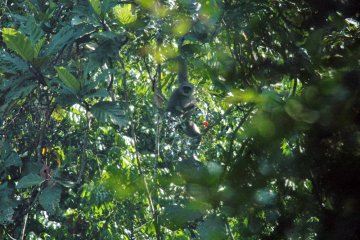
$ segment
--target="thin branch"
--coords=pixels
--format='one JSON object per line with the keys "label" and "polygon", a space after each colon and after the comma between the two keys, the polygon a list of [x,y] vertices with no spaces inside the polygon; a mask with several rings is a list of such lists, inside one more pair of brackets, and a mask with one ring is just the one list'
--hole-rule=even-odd
{"label": "thin branch", "polygon": [[149,66],[147,62],[145,56],[143,59],[146,70],[150,79],[152,83],[152,90],[155,91],[156,85],[156,80],[155,76],[151,76],[151,71]]}
{"label": "thin branch", "polygon": [[[109,93],[112,89],[112,87],[114,80],[114,74],[112,71],[110,74],[110,82],[107,88],[107,90]],[[113,62],[111,58],[109,58],[109,66],[111,70],[110,71],[113,69]]]}
{"label": "thin branch", "polygon": [[28,212],[24,217],[24,223],[22,231],[22,235],[21,240],[24,240],[26,227],[27,226]]}
{"label": "thin branch", "polygon": [[232,157],[233,147],[237,133],[239,130],[243,125],[244,124],[254,108],[254,106],[252,106],[244,115],[240,122],[239,122],[237,126],[233,132],[231,136],[229,142],[230,140],[230,145],[229,150],[227,154],[227,163],[231,162]]}
{"label": "thin branch", "polygon": [[82,152],[80,162],[81,160],[80,170],[78,176],[77,183],[79,184],[81,181],[82,177],[84,173],[85,167],[87,163],[87,156],[86,152],[88,145],[88,132],[90,128],[89,111],[87,107],[85,112],[86,118],[85,126],[83,132],[83,141]]}
{"label": "thin branch", "polygon": [[[161,119],[160,115],[160,111],[158,111],[156,118],[157,118],[156,125],[156,134],[155,138],[156,146],[156,153],[154,161],[154,167],[153,165],[154,171],[154,176],[156,176],[158,161],[159,161],[160,149],[160,139],[161,125],[160,123]],[[157,93],[159,90],[161,95],[161,64],[158,64],[157,69],[157,75],[158,77],[157,82],[157,86],[155,86],[156,90]]]}
{"label": "thin branch", "polygon": [[225,223],[229,233],[231,240],[235,240],[235,239],[231,230],[227,216],[225,219]]}
{"label": "thin branch", "polygon": [[17,240],[11,236],[11,235],[7,233],[8,237],[12,240]]}
{"label": "thin branch", "polygon": [[49,98],[48,100],[46,95],[46,102],[44,103],[41,102],[41,98],[40,101],[40,105],[46,105],[45,111],[44,114],[44,118],[42,121],[41,110],[40,108],[40,126],[38,144],[36,149],[37,151],[37,162],[40,163],[42,159],[42,152],[43,140],[45,132],[48,126],[48,122],[49,122],[52,111],[56,108],[55,107],[51,108],[51,104]]}

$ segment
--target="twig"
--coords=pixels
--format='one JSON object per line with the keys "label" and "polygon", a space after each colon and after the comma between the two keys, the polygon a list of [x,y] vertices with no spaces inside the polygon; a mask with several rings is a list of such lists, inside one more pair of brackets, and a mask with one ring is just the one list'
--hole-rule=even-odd
{"label": "twig", "polygon": [[231,240],[235,240],[235,239],[231,230],[227,216],[225,219],[225,223],[227,228],[228,229]]}
{"label": "twig", "polygon": [[[114,76],[113,72],[111,72],[110,75],[110,82],[107,88],[107,90],[108,92],[112,90],[112,86],[114,81]],[[109,58],[109,66],[111,70],[113,69],[113,63],[111,58]]]}
{"label": "twig", "polygon": [[[160,111],[158,111],[156,118],[157,118],[156,125],[156,134],[155,138],[156,146],[156,154],[155,156],[153,169],[154,171],[154,176],[156,176],[158,161],[160,153],[160,130],[161,132],[160,123],[160,119],[161,121],[160,115]],[[159,86],[155,86],[156,90],[156,92],[159,91],[161,95],[161,65],[159,64],[158,63],[157,72],[158,79],[157,84]]]}
{"label": "twig", "polygon": [[246,112],[241,120],[235,129],[230,138],[230,145],[228,153],[227,152],[228,156],[227,158],[229,163],[230,162],[231,162],[232,157],[233,147],[236,136],[236,135],[238,131],[245,122],[251,113],[254,108],[254,106],[253,106],[247,111],[249,112]]}
{"label": "twig", "polygon": [[53,107],[51,110],[51,105],[49,100],[50,99],[46,98],[46,102],[44,104],[42,103],[40,98],[40,104],[46,105],[46,110],[45,108],[44,117],[45,115],[43,122],[42,119],[41,112],[42,110],[40,108],[40,127],[38,143],[37,148],[37,162],[40,163],[42,159],[42,148],[44,135],[47,128],[49,119],[50,119],[51,113],[54,109]]}
{"label": "twig", "polygon": [[22,235],[21,240],[24,240],[26,227],[27,226],[28,212],[24,217],[24,223],[22,231]]}
{"label": "twig", "polygon": [[[146,70],[150,79],[152,83],[152,90],[155,91],[156,85],[156,80],[155,76],[153,76],[151,76],[151,72],[148,64],[145,57],[143,59]],[[156,75],[158,73],[154,74]]]}
{"label": "twig", "polygon": [[84,142],[82,148],[81,161],[80,165],[81,164],[79,173],[77,181],[78,185],[80,183],[87,163],[87,157],[86,153],[88,142],[88,131],[90,127],[89,112],[88,107],[86,107],[86,117],[85,128],[83,134],[83,140]]}
{"label": "twig", "polygon": [[7,233],[8,237],[12,240],[17,240],[11,236],[11,235]]}

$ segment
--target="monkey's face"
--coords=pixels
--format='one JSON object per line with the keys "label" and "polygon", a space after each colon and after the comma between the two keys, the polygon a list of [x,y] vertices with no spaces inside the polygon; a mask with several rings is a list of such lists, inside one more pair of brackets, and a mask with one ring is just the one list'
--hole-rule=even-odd
{"label": "monkey's face", "polygon": [[188,96],[192,95],[194,88],[191,84],[183,84],[180,89],[181,89],[182,94],[186,96]]}

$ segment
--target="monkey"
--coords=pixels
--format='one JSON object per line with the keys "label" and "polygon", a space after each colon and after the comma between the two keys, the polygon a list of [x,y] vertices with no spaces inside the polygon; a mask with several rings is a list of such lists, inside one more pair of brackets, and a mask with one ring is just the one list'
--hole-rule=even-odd
{"label": "monkey", "polygon": [[194,85],[189,82],[187,72],[187,68],[185,60],[181,55],[178,60],[179,60],[178,81],[179,87],[174,90],[169,99],[166,109],[170,113],[175,116],[182,116],[185,120],[185,127],[184,131],[187,136],[194,138],[200,139],[201,135],[199,127],[193,122],[188,119],[190,111],[195,108],[196,104],[193,97],[194,89]]}
{"label": "monkey", "polygon": [[178,75],[178,81],[179,87],[173,91],[168,102],[166,110],[172,114],[176,116],[178,116],[187,112],[195,107],[195,102],[193,96],[194,90],[194,86],[189,82],[188,78],[186,62],[184,58],[185,57],[179,56],[178,59],[179,64]]}
{"label": "monkey", "polygon": [[179,87],[173,91],[171,95],[167,105],[166,110],[175,116],[178,116],[183,114],[187,112],[195,107],[195,102],[193,98],[194,87],[191,83],[187,82],[183,82],[185,83],[181,83]]}

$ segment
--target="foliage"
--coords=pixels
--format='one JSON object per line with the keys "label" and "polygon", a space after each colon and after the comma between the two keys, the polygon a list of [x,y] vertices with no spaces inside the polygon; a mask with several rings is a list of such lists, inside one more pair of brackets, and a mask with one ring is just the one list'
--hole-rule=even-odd
{"label": "foliage", "polygon": [[[58,0],[1,1],[0,11],[0,239],[350,239],[356,239],[360,234],[360,66],[360,2],[353,0],[344,1],[296,0],[286,1],[178,0],[174,1],[140,0],[131,1],[99,0],[80,1]],[[190,82],[196,87],[197,109],[187,117],[201,127],[202,139],[187,137],[182,116],[170,116],[165,111],[166,100],[175,88],[179,56],[186,59]]]}

